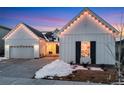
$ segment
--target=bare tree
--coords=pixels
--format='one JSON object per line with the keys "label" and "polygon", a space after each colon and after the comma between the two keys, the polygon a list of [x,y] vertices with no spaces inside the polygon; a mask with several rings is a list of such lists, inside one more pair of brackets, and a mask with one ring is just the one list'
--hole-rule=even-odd
{"label": "bare tree", "polygon": [[[117,39],[118,38],[119,38],[119,42],[118,53],[118,58],[117,58],[118,60],[115,59],[116,58],[116,55],[115,57],[110,47],[108,46],[110,45],[106,45],[107,48],[109,53],[113,58],[113,60],[114,58],[116,62],[117,63],[118,77],[118,83],[120,86],[121,82],[121,71],[122,57],[122,50],[121,52],[122,48],[122,44],[123,34],[122,36],[124,29],[123,17],[123,13],[121,13],[120,24],[117,25],[116,23],[116,27],[118,31],[119,31]],[[115,41],[116,43],[116,40]]]}
{"label": "bare tree", "polygon": [[118,82],[120,85],[121,81],[121,68],[122,58],[121,60],[122,56],[122,51],[121,53],[122,47],[122,40],[123,36],[122,35],[124,28],[123,17],[123,13],[121,13],[120,24],[115,26],[117,27],[117,29],[119,32],[119,49],[118,53],[119,51],[118,56],[118,60],[117,64],[118,72]]}

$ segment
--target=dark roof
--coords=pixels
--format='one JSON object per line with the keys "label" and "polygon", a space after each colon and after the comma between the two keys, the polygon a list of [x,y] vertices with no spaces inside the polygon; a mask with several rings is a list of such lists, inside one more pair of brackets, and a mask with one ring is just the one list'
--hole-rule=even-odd
{"label": "dark roof", "polygon": [[53,31],[39,31],[43,33],[51,32]]}
{"label": "dark roof", "polygon": [[46,38],[50,41],[53,41],[54,37],[53,39],[53,32],[48,32],[45,34]]}
{"label": "dark roof", "polygon": [[50,41],[53,41],[57,38],[56,37],[60,30],[56,28],[54,31],[48,32],[45,34],[46,38]]}
{"label": "dark roof", "polygon": [[28,25],[24,23],[23,23],[26,27],[30,29],[33,33],[39,37],[46,39],[44,35],[43,36],[42,32],[39,31]]}
{"label": "dark roof", "polygon": [[54,33],[59,33],[60,31],[57,27],[54,31]]}
{"label": "dark roof", "polygon": [[8,30],[12,30],[10,28],[0,25],[0,29],[1,28]]}

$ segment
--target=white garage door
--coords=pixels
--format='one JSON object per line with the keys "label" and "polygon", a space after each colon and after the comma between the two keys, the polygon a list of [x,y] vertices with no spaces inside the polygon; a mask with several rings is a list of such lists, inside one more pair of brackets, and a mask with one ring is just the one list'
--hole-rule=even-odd
{"label": "white garage door", "polygon": [[34,58],[34,50],[33,46],[11,46],[10,49],[10,58]]}

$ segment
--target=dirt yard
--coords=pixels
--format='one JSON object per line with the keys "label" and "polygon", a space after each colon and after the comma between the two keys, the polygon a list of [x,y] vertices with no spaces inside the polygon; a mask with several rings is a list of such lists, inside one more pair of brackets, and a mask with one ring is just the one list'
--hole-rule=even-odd
{"label": "dirt yard", "polygon": [[[84,82],[88,81],[96,83],[107,83],[108,84],[113,82],[116,81],[117,77],[117,72],[113,69],[109,69],[106,71],[98,71],[84,70],[79,70],[75,71],[71,74],[67,76],[61,77],[54,77],[53,79],[57,80],[61,80],[76,81],[82,81],[82,82],[86,81]],[[49,78],[48,76],[47,78]]]}

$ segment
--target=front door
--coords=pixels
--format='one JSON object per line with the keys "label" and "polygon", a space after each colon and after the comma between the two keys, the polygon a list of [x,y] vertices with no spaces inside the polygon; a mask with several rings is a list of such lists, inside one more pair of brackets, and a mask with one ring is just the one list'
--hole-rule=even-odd
{"label": "front door", "polygon": [[[83,45],[83,42],[79,41],[76,42],[76,59],[75,60],[76,60],[76,64],[80,64],[80,59],[82,55],[82,57],[86,57],[89,56],[91,60],[91,64],[96,64],[96,41],[91,41],[89,43],[87,43],[87,47],[85,45]],[[85,44],[85,42],[84,43]],[[87,49],[86,49],[87,48]]]}

